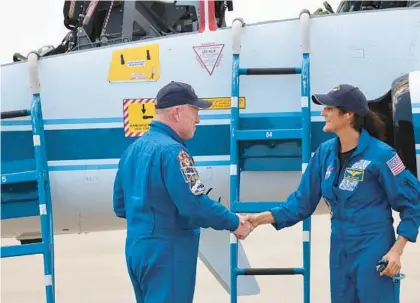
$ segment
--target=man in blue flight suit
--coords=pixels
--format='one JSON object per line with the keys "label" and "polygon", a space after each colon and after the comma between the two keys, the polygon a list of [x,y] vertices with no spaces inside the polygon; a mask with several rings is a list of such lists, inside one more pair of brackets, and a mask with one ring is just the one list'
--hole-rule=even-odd
{"label": "man in blue flight suit", "polygon": [[171,82],[158,92],[156,100],[156,116],[148,132],[128,147],[124,152],[121,158],[115,180],[114,188],[113,205],[116,216],[127,220],[126,256],[127,267],[134,289],[137,302],[146,303],[192,303],[194,294],[200,232],[200,227],[231,231],[241,240],[251,231],[252,227],[243,217],[231,212],[221,204],[209,198],[206,194],[206,189],[198,173],[193,160],[187,149],[185,141],[193,137],[199,118],[198,113],[199,109],[211,106],[210,102],[199,99],[190,85],[178,82]]}
{"label": "man in blue flight suit", "polygon": [[[337,137],[321,144],[316,151],[304,173],[298,188],[282,205],[262,213],[249,215],[249,219],[254,228],[262,224],[272,224],[277,230],[294,225],[310,216],[315,210],[322,196],[330,210],[331,220],[330,274],[331,292],[331,303],[398,303],[398,291],[399,283],[394,283],[392,278],[399,273],[401,266],[400,259],[407,241],[416,242],[420,224],[420,183],[406,167],[393,148],[383,142],[384,125],[374,113],[370,111],[366,98],[359,89],[350,85],[341,85],[324,95],[315,95],[311,98],[315,103],[325,105],[322,113],[326,121],[323,131],[336,133]],[[398,239],[395,238],[391,208],[400,213],[401,220],[397,229]],[[379,274],[376,269],[376,263],[382,259],[389,261],[386,269]]]}

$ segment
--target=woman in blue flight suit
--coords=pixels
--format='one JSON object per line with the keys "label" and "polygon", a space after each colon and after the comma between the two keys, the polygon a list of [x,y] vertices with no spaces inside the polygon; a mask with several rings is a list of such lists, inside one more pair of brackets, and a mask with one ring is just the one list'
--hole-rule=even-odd
{"label": "woman in blue flight suit", "polygon": [[[313,95],[312,100],[317,104],[326,105],[322,113],[326,120],[323,132],[333,132],[338,136],[320,145],[304,173],[298,188],[281,206],[262,213],[249,215],[249,219],[254,228],[262,224],[272,224],[277,230],[291,226],[313,214],[322,196],[331,213],[330,281],[331,282],[331,303],[394,303],[399,284],[393,283],[392,277],[396,276],[401,268],[400,259],[407,241],[416,243],[420,222],[420,183],[405,166],[393,148],[383,142],[384,124],[369,108],[366,98],[358,88],[348,85],[341,85],[324,95]],[[400,213],[401,220],[397,229],[398,239],[396,239],[393,224],[392,209]],[[387,267],[380,274],[376,270],[376,263],[382,259],[389,261]]]}

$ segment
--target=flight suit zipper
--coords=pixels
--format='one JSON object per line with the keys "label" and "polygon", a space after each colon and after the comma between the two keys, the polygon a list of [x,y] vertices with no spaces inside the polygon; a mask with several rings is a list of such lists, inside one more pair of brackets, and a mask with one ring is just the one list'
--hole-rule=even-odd
{"label": "flight suit zipper", "polygon": [[[338,174],[336,174],[335,179],[333,185],[333,187],[339,187],[338,181],[343,173],[343,177],[344,177],[345,171],[347,167],[347,164],[352,160],[353,156],[353,155],[343,164],[342,168],[341,165]],[[338,199],[335,191],[333,191],[334,196],[336,200],[337,202],[338,200]],[[336,162],[337,165],[337,161],[339,165],[339,159],[337,159]]]}
{"label": "flight suit zipper", "polygon": [[[341,177],[342,173],[344,178],[345,171],[349,162],[354,158],[353,154],[343,163],[342,167],[340,164],[338,174],[336,174],[335,179],[333,185],[334,188],[333,193],[336,203],[336,207],[339,219],[343,219],[342,216],[342,211],[341,207],[343,202],[338,199],[337,193],[336,191],[340,190],[339,187],[338,181]],[[339,229],[340,237],[341,239],[345,239],[345,236],[343,232],[343,223],[339,224]],[[344,257],[347,258],[347,254],[346,252],[347,250],[345,246],[345,240],[343,246],[344,250]],[[341,163],[340,162],[338,155],[335,161],[337,165]]]}

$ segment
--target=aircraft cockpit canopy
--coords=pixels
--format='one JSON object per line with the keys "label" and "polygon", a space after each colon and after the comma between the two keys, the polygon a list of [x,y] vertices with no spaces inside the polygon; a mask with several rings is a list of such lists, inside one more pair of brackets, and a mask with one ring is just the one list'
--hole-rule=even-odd
{"label": "aircraft cockpit canopy", "polygon": [[323,4],[324,8],[321,8],[313,13],[317,15],[334,14],[345,13],[372,10],[376,10],[397,8],[412,7],[420,7],[420,0],[402,1],[354,1],[350,0],[348,1],[341,1],[338,6],[336,11],[334,11],[328,1],[324,1]]}
{"label": "aircraft cockpit canopy", "polygon": [[[150,1],[114,1],[87,1],[73,0],[64,2],[63,13],[64,25],[69,31],[58,47],[49,46],[41,48],[39,52],[41,56],[46,56],[103,46],[123,43],[176,34],[201,31],[205,25],[206,27],[204,14],[208,11],[216,28],[226,27],[225,16],[226,11],[233,11],[233,1],[215,1],[211,3],[214,7],[210,10],[210,3],[204,7],[204,2],[195,0],[187,1],[164,0]],[[27,60],[21,55],[17,53],[13,55],[13,61]]]}

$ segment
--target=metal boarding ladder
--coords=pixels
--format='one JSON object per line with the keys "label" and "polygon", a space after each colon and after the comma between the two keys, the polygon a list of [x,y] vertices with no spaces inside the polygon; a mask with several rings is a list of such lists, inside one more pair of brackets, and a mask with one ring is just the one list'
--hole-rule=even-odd
{"label": "metal boarding ladder", "polygon": [[[239,176],[238,141],[285,139],[302,139],[302,174],[305,170],[311,157],[310,136],[311,132],[310,107],[310,64],[309,55],[310,51],[309,38],[309,28],[310,14],[308,10],[304,10],[300,13],[301,29],[301,44],[303,57],[301,68],[239,68],[242,29],[245,24],[240,18],[235,19],[232,25],[233,37],[232,88],[231,125],[230,152],[230,193],[231,211],[239,213],[253,213],[266,211],[281,204],[283,202],[239,202],[240,177]],[[239,130],[239,75],[289,75],[292,74],[301,74],[301,95],[302,129],[278,129],[256,130]],[[231,303],[237,303],[237,276],[242,275],[303,275],[304,281],[304,303],[310,303],[310,243],[311,217],[303,220],[303,267],[295,268],[238,268],[238,239],[231,233],[230,250],[231,276]]]}
{"label": "metal boarding ladder", "polygon": [[40,93],[38,73],[38,54],[33,52],[28,55],[29,76],[31,91],[33,95],[31,109],[18,110],[1,113],[1,119],[8,119],[20,117],[31,116],[31,119],[36,168],[34,171],[28,171],[6,174],[1,174],[1,185],[32,181],[36,181],[37,185],[42,242],[38,243],[8,246],[1,246],[1,257],[4,258],[43,254],[45,281],[46,303],[55,303],[55,285],[54,262],[54,237],[52,205],[51,201],[50,184],[48,167],[45,144],[45,138]]}

